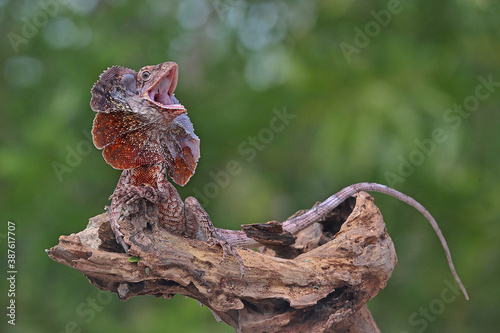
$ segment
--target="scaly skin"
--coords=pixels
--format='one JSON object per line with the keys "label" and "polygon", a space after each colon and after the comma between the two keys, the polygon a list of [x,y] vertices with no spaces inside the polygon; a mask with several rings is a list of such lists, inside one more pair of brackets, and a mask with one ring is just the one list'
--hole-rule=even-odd
{"label": "scaly skin", "polygon": [[145,66],[138,73],[130,69],[116,66],[110,68],[104,72],[92,89],[91,107],[97,114],[94,120],[92,132],[95,146],[103,151],[103,156],[108,164],[115,168],[124,170],[116,188],[111,197],[110,224],[118,242],[127,250],[128,246],[123,239],[119,223],[124,208],[140,198],[144,198],[158,205],[159,213],[159,224],[169,231],[223,246],[223,260],[229,250],[235,255],[240,264],[242,274],[244,274],[244,265],[238,253],[214,227],[207,214],[195,198],[189,197],[183,202],[175,188],[167,179],[167,173],[173,181],[182,186],[186,184],[195,171],[200,154],[199,149],[199,140],[194,131],[186,110],[174,96],[178,74],[178,65],[170,61],[154,66]]}

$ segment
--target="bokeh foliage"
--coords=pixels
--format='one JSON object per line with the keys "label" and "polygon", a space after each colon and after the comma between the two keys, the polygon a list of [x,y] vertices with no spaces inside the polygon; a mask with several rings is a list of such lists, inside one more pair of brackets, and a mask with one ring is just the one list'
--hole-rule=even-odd
{"label": "bokeh foliage", "polygon": [[[215,322],[209,310],[177,295],[172,301],[143,297],[120,303],[115,295],[100,293],[80,273],[51,261],[43,251],[57,243],[57,237],[84,229],[87,219],[102,212],[121,172],[109,168],[88,138],[94,115],[89,106],[90,89],[102,71],[115,64],[135,69],[169,60],[180,65],[180,77],[176,97],[186,106],[200,140],[202,156],[196,174],[179,193],[200,196],[217,227],[237,228],[244,223],[280,220],[354,182],[372,181],[391,185],[419,200],[438,220],[451,248],[458,271],[472,296],[468,303],[460,296],[440,309],[436,309],[447,281],[452,281],[441,247],[423,217],[399,201],[375,194],[376,201],[384,215],[400,261],[387,287],[368,305],[383,332],[462,332],[493,331],[499,326],[499,274],[500,171],[500,86],[493,84],[489,95],[473,104],[481,78],[500,83],[500,5],[495,0],[380,1],[318,0],[264,1],[224,0],[148,1],[112,0],[101,1],[53,0],[27,1],[0,0],[1,48],[0,192],[1,246],[5,254],[6,221],[16,222],[18,276],[16,288],[17,326],[11,327],[3,315],[1,330],[11,332],[232,332],[230,326]],[[1,304],[7,304],[4,258],[2,254]],[[447,138],[423,149],[436,129],[440,129]],[[222,175],[233,160],[239,164],[238,173],[227,178]],[[294,117],[281,122],[272,119],[286,112]],[[466,103],[471,111],[459,113],[452,109]],[[421,311],[431,308],[438,314],[425,317]]]}

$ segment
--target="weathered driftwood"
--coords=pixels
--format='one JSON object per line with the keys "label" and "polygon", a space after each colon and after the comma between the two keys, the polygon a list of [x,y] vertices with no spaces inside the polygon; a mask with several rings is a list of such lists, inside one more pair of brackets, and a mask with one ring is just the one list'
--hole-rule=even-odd
{"label": "weathered driftwood", "polygon": [[60,237],[59,244],[47,251],[53,260],[81,271],[98,288],[115,292],[123,301],[138,295],[153,295],[157,297],[170,298],[177,294],[189,296],[208,306],[214,314],[240,332],[380,332],[365,304],[385,286],[397,261],[392,241],[387,233],[381,214],[367,193],[361,192],[335,209],[319,223],[299,232],[293,245],[286,243],[261,248],[259,252],[238,248],[246,268],[246,275],[241,277],[238,261],[230,253],[222,263],[222,250],[220,246],[210,246],[203,242],[168,233],[155,222],[156,206],[142,201],[130,210],[129,220],[121,223],[125,241],[130,245],[129,253],[140,258],[139,262],[129,262],[130,256],[118,248],[110,228],[107,213],[90,218],[87,228],[79,233]]}

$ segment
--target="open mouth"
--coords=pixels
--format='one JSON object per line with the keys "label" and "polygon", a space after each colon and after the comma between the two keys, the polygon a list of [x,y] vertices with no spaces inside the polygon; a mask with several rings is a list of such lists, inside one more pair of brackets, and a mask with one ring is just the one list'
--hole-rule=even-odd
{"label": "open mouth", "polygon": [[178,75],[178,71],[177,67],[173,67],[162,77],[153,86],[147,93],[151,101],[157,105],[163,108],[172,109],[185,109],[183,105],[175,98],[174,93],[177,83]]}

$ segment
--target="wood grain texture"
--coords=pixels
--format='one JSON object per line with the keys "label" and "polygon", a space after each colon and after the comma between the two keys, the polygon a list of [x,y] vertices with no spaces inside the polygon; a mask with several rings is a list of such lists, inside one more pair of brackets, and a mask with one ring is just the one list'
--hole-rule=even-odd
{"label": "wood grain texture", "polygon": [[[231,254],[221,263],[222,251],[220,246],[210,246],[204,242],[170,233],[160,226],[157,219],[158,207],[145,201],[135,203],[120,222],[125,242],[130,245],[129,254],[142,258],[136,263],[130,263],[128,255],[110,246],[112,234],[107,213],[91,218],[86,229],[76,234],[60,237],[59,244],[47,251],[53,260],[81,271],[98,288],[116,293],[123,300],[140,295],[170,298],[177,294],[192,297],[210,308],[217,316],[240,332],[380,332],[365,305],[385,286],[397,261],[394,247],[379,211],[367,193],[361,192],[326,216],[322,222],[305,229],[297,235],[295,244],[282,246],[290,247],[290,251],[261,247],[259,252],[247,249],[237,248],[246,267],[246,275],[241,278],[238,261]],[[283,253],[287,258],[277,257]]]}

